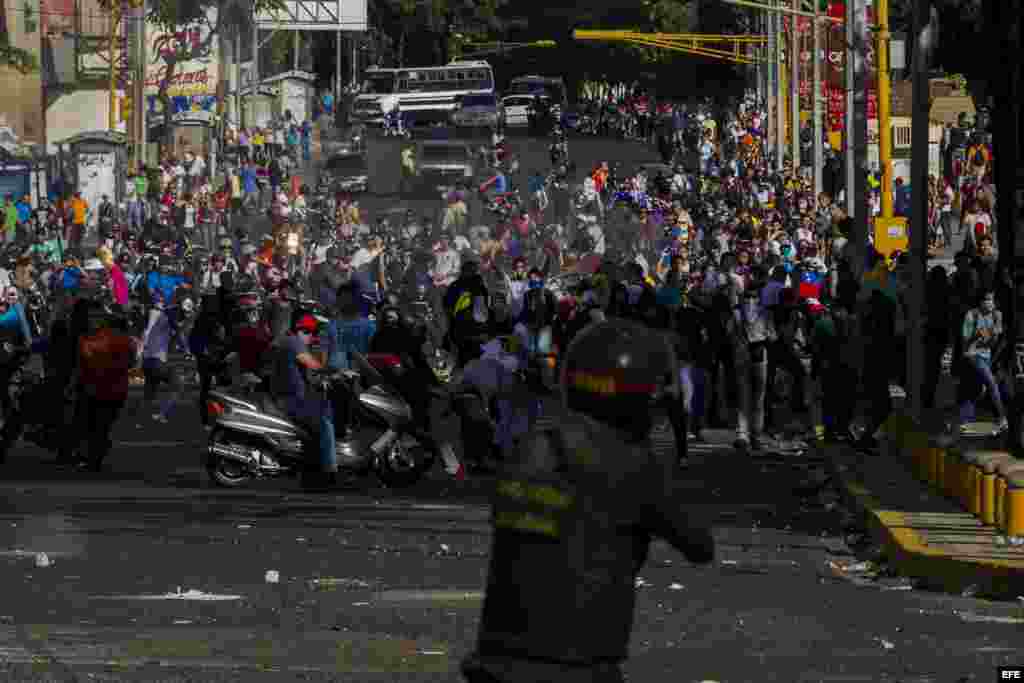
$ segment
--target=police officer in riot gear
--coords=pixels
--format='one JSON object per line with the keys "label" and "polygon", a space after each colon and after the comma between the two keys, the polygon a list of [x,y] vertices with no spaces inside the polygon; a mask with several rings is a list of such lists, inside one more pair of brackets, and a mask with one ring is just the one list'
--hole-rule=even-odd
{"label": "police officer in riot gear", "polygon": [[693,522],[684,514],[685,493],[675,487],[675,456],[654,454],[650,438],[654,407],[665,404],[664,397],[678,391],[679,374],[674,352],[664,337],[634,322],[614,319],[584,328],[568,348],[562,370],[563,411],[555,417],[555,430],[533,432],[506,455],[507,465],[499,476],[493,506],[494,532],[488,582],[476,652],[463,662],[463,673],[471,683],[622,682],[620,664],[627,656],[635,603],[635,581],[654,537],[662,537],[694,563],[709,563],[714,557],[714,543],[709,529]]}

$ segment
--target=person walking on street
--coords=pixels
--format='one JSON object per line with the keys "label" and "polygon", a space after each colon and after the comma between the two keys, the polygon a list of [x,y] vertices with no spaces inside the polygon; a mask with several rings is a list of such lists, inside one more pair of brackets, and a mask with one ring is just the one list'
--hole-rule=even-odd
{"label": "person walking on street", "polygon": [[[964,320],[961,334],[967,366],[973,370],[976,378],[983,389],[987,391],[996,411],[998,420],[997,425],[993,431],[993,436],[997,436],[1008,430],[1008,421],[1001,390],[994,374],[992,364],[995,349],[1004,333],[1002,312],[997,309],[994,291],[989,290],[982,296],[980,305],[967,313]],[[974,417],[975,397],[970,394],[964,396],[960,404],[960,434],[967,432],[966,423]]]}
{"label": "person walking on street", "polygon": [[98,302],[90,302],[88,331],[79,339],[76,390],[78,395],[73,426],[69,433],[73,435],[64,448],[63,458],[68,461],[80,445],[83,436],[88,445],[88,458],[79,458],[90,470],[99,472],[112,446],[111,431],[126,402],[129,388],[129,372],[134,366],[137,353],[136,343],[129,334],[127,322],[118,306],[110,313]]}
{"label": "person walking on street", "polygon": [[81,250],[82,246],[82,242],[87,232],[87,222],[90,212],[90,207],[87,201],[82,197],[80,192],[75,192],[71,201],[70,205],[72,216],[71,229],[65,240],[70,249]]}
{"label": "person walking on street", "polygon": [[12,194],[7,194],[5,199],[4,210],[4,222],[3,226],[4,234],[4,243],[9,244],[14,242],[16,238],[18,221],[18,211]]}

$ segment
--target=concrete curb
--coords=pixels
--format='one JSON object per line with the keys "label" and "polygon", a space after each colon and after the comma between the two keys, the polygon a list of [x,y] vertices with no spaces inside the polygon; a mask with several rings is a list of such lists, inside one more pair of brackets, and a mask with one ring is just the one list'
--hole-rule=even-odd
{"label": "concrete curb", "polygon": [[[855,456],[846,445],[824,445],[820,447],[825,461],[845,500],[862,520],[871,536],[884,549],[886,558],[899,573],[918,579],[922,587],[960,594],[970,588],[975,594],[988,597],[1013,599],[1024,594],[1024,565],[1019,561],[1006,561],[994,558],[950,554],[947,546],[931,546],[920,532],[923,523],[907,511],[891,509],[892,505],[885,505],[871,488],[871,484],[855,473],[842,461],[853,462],[859,457],[900,458],[898,477],[906,479],[889,484],[920,491],[951,498],[963,510],[967,509],[956,494],[949,495],[950,488],[924,486],[914,470],[906,465],[932,462],[948,449],[932,447],[925,436],[926,450],[930,452],[927,458],[909,456],[918,449],[900,447],[890,433],[887,447],[880,456]],[[996,536],[1002,533],[999,529],[968,517],[966,511],[962,516],[963,528],[980,542],[994,544]],[[921,439],[919,435],[901,440],[911,446]],[[949,458],[963,458],[953,449],[949,449]],[[950,474],[966,482],[966,478],[952,469]],[[933,466],[928,472],[934,473],[937,468]]]}

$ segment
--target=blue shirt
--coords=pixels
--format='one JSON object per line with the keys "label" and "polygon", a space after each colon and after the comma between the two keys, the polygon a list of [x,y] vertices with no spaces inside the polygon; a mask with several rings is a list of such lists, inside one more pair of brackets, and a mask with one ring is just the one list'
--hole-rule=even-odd
{"label": "blue shirt", "polygon": [[23,201],[16,202],[16,208],[19,222],[27,222],[31,217],[32,209],[30,204]]}
{"label": "blue shirt", "polygon": [[496,193],[502,194],[508,192],[508,185],[507,180],[504,174],[498,173],[494,185],[494,189]]}
{"label": "blue shirt", "polygon": [[376,323],[368,318],[358,318],[353,320],[335,319],[330,321],[327,332],[328,340],[328,366],[333,369],[350,369],[350,351],[356,351],[364,355],[369,354],[370,342],[376,331]]}
{"label": "blue shirt", "polygon": [[256,172],[252,167],[243,167],[240,172],[240,176],[242,183],[244,192],[249,193],[258,191],[257,177]]}
{"label": "blue shirt", "polygon": [[184,277],[179,275],[165,275],[155,271],[152,271],[148,274],[146,283],[150,293],[153,297],[158,292],[162,295],[165,303],[171,304],[175,290],[184,282]]}
{"label": "blue shirt", "polygon": [[24,343],[32,343],[32,335],[22,305],[19,303],[8,307],[7,311],[0,315],[0,329],[20,332]]}

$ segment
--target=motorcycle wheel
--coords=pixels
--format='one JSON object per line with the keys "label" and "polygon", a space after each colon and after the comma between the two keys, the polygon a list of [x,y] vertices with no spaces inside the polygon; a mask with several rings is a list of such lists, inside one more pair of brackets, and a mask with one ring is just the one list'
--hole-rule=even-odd
{"label": "motorcycle wheel", "polygon": [[[240,463],[224,457],[208,454],[206,461],[206,469],[209,477],[215,485],[225,488],[238,488],[247,484],[253,480],[255,475]],[[231,445],[248,445],[243,437],[230,438],[226,430],[216,428],[210,435],[210,444],[221,443]]]}
{"label": "motorcycle wheel", "polygon": [[431,445],[424,444],[411,435],[402,435],[393,442],[386,453],[380,456],[380,465],[377,472],[377,476],[384,485],[390,488],[403,488],[411,486],[419,481],[432,465],[436,455]]}

